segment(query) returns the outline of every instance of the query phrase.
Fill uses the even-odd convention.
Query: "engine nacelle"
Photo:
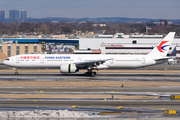
[[[76,73],[77,69],[75,64],[62,64],[61,66],[60,64],[60,69],[61,73]]]

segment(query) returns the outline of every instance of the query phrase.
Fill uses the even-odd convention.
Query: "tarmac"
[[[90,77],[84,76],[82,71],[76,74],[63,74],[59,73],[59,70],[34,70],[28,69],[26,70],[22,69],[18,70],[19,74],[15,76],[14,71],[10,70],[5,67],[7,69],[0,69],[0,111],[15,111],[38,110],[60,110],[79,111],[95,113],[98,113],[101,117],[96,119],[111,119],[114,120],[119,119],[126,120],[149,119],[166,120],[170,119],[174,120],[179,119],[180,111],[180,99],[172,99],[170,95],[180,95],[180,75],[179,70],[166,70],[168,69],[162,70],[104,70],[98,71],[96,76]],[[175,110],[177,114],[168,114],[168,115],[163,112],[166,110]],[[83,118],[86,119],[95,119],[97,118]]]

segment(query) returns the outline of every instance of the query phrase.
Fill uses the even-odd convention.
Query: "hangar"
[[[150,52],[162,39],[156,38],[119,38],[84,38],[80,38],[79,41],[79,49],[82,50],[100,50],[101,52],[101,54],[146,54]],[[173,56],[177,56],[180,57],[180,39],[174,39],[169,52],[169,55]]]

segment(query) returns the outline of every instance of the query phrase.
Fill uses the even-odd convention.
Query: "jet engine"
[[[60,69],[61,73],[76,73],[77,69],[75,64],[62,64],[61,66],[60,64]]]

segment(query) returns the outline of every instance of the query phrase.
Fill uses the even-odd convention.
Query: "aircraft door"
[[[110,61],[111,64],[114,64],[114,58],[111,58]]]
[[[142,64],[145,64],[146,60],[145,62],[145,58],[142,58]]]
[[[18,56],[16,59],[16,63],[19,63],[20,62],[20,58]]]
[[[82,62],[82,58],[78,58],[78,62]]]
[[[44,63],[44,57],[41,57],[40,59],[40,63]]]

